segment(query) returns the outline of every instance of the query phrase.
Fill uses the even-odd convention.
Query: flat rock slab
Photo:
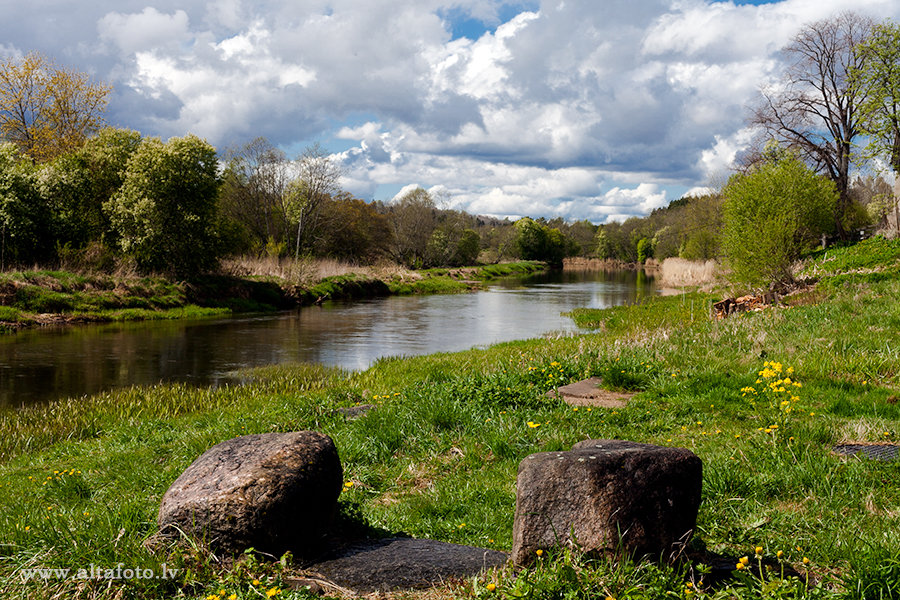
[[[833,446],[832,451],[837,454],[844,456],[858,456],[879,461],[890,461],[897,460],[900,455],[900,446],[893,444],[870,443],[864,442],[852,442]]]
[[[572,406],[590,406],[606,408],[620,408],[625,407],[627,403],[635,394],[634,392],[615,392],[599,388],[603,380],[597,377],[594,377],[550,390],[546,395],[553,398],[559,397],[568,404]]]
[[[389,538],[380,540],[369,540],[352,545],[342,551],[338,557],[313,564],[307,570],[338,586],[360,594],[394,590],[428,588],[450,580],[475,576],[483,571],[505,564],[508,558],[506,553],[494,550],[454,544],[424,539],[400,538]]]

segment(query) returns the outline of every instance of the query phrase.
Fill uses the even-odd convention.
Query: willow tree
[[[109,86],[92,81],[86,73],[57,66],[51,60],[37,53],[31,53],[20,59],[10,58],[0,63],[0,137],[14,144],[34,162],[45,162],[81,147],[87,139],[103,125],[103,116],[111,90]]]

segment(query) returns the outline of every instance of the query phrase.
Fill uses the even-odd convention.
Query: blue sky
[[[0,55],[15,56],[36,50],[112,84],[115,89],[107,116],[111,124],[166,138],[194,132],[223,150],[261,135],[295,155],[312,142],[320,141],[344,170],[343,187],[360,198],[388,200],[412,185],[434,190],[450,206],[474,213],[516,218],[521,215],[586,219],[600,223],[646,213],[686,193],[723,183],[735,158],[753,136],[745,120],[761,86],[778,84],[783,66],[778,51],[806,24],[848,9],[846,0],[748,2],[693,0],[98,0],[88,3],[1,0]],[[852,9],[879,19],[900,19],[900,5],[894,0],[857,0]]]

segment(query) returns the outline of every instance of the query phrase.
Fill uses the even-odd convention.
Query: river
[[[640,272],[565,271],[497,281],[484,291],[466,294],[384,297],[352,302],[334,302],[284,313],[216,319],[54,327],[31,329],[0,337],[0,406],[15,407],[71,396],[79,396],[117,387],[171,381],[189,382],[198,385],[217,385],[227,381],[241,368],[298,361],[317,362],[356,371],[367,368],[379,357],[453,351],[560,332],[577,332],[575,324],[561,313],[580,307],[601,308],[630,303],[657,292],[654,281]]]

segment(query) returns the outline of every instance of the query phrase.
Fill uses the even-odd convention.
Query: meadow
[[[801,275],[818,278],[816,285],[786,298],[782,306],[712,321],[709,306],[721,293],[690,292],[603,311],[578,311],[572,316],[595,333],[515,342],[457,353],[381,360],[364,372],[345,372],[313,365],[286,365],[249,371],[246,385],[206,389],[167,385],[123,390],[0,414],[0,594],[4,598],[312,598],[311,592],[286,585],[301,567],[284,558],[248,554],[231,564],[193,542],[149,548],[160,498],[178,474],[211,445],[242,434],[310,429],[331,435],[339,450],[346,478],[340,506],[346,526],[505,550],[510,549],[517,464],[531,453],[566,449],[586,438],[614,438],[689,448],[703,460],[704,484],[697,530],[683,561],[670,564],[619,557],[590,557],[568,550],[542,555],[533,570],[507,568],[431,590],[393,594],[398,598],[647,598],[900,598],[900,463],[836,455],[832,447],[842,443],[900,443],[900,275],[900,242],[877,239],[807,257]],[[573,408],[545,394],[549,389],[591,376],[600,376],[609,388],[640,391],[624,409]],[[82,569],[120,565],[159,573],[163,564],[178,574],[166,579],[112,579],[61,577],[34,568]],[[376,407],[352,421],[335,409],[362,404]]]

